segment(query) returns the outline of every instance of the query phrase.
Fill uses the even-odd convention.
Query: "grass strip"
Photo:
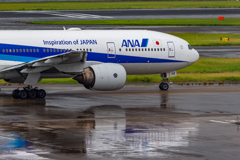
[[[216,46],[233,45],[240,45],[240,34],[230,34],[218,33],[214,34],[210,33],[170,33],[168,34],[174,35],[181,38],[185,40],[190,44],[194,46]],[[230,39],[229,41],[222,41],[221,42],[220,37],[226,37]]]
[[[178,75],[169,79],[173,82],[186,82],[207,81],[240,81],[240,58],[200,58],[197,62],[190,66],[185,68],[178,71]],[[163,79],[158,75],[128,75],[127,78],[127,82],[159,82]],[[78,82],[70,78],[61,78],[57,79],[44,79],[38,84],[47,84],[68,83],[78,83]],[[0,84],[6,84],[5,80],[0,80]]]
[[[171,77],[170,80],[172,82],[194,82],[213,81],[240,81],[240,72],[225,72],[223,73],[178,73],[178,75],[174,77]],[[161,75],[129,75],[127,78],[127,82],[129,83],[146,82],[157,83],[163,80],[162,79],[160,76]]]
[[[237,1],[173,1],[145,1],[123,2],[70,2],[72,1],[61,2],[55,1],[57,2],[1,2],[0,5],[0,10],[4,11],[15,10],[82,10],[103,9],[150,9],[171,8],[240,8],[240,3]]]
[[[83,20],[63,21],[37,21],[27,22],[25,23],[32,24],[43,24],[62,25],[120,25],[139,26],[236,26],[240,25],[240,18],[226,18],[223,20],[219,20],[216,18],[208,18],[204,19],[140,19],[120,20]]]

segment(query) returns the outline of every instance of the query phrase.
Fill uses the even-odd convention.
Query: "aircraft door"
[[[115,43],[113,42],[107,42],[108,58],[115,58],[116,56],[116,52]]]
[[[168,57],[173,58],[175,57],[175,47],[173,42],[167,42],[168,46]]]

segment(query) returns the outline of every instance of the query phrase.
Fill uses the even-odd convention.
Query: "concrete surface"
[[[116,159],[230,159],[238,159],[240,155],[239,151],[240,147],[239,125],[234,124],[237,119],[237,114],[240,114],[239,105],[239,101],[240,85],[231,85],[227,84],[223,85],[199,86],[181,86],[175,85],[171,86],[169,91],[159,91],[157,84],[141,85],[133,85],[128,85],[122,90],[111,92],[97,92],[89,91],[78,85],[43,85],[39,88],[45,88],[48,94],[45,100],[13,100],[10,95],[12,90],[18,86],[1,86],[0,99],[0,159]]]
[[[3,22],[26,21],[38,21],[45,20],[43,21],[62,20],[78,20],[101,19],[187,19],[210,18],[218,18],[218,16],[223,16],[226,18],[240,18],[240,8],[214,8],[216,9],[210,8],[193,8],[191,9],[130,9],[96,10],[74,10],[50,11],[52,10],[46,11],[0,11],[0,21]]]

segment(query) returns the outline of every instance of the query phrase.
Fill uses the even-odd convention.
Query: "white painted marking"
[[[210,120],[212,122],[221,123],[226,124],[230,124],[232,123],[222,121]]]
[[[79,19],[88,18],[111,18],[113,17],[105,16],[94,15],[88,14],[67,14],[53,13],[54,14],[50,13],[49,12],[50,15],[59,16],[73,18],[81,18]]]

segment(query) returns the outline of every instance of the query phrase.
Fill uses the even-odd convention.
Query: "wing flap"
[[[36,70],[43,71],[42,68],[48,69],[52,67],[54,67],[54,65],[59,64],[65,63],[66,64],[70,63],[79,62],[86,63],[87,53],[83,51],[71,51],[73,52],[69,52],[56,55],[52,56],[45,57],[40,59],[25,63],[20,64],[15,66],[8,67],[1,70],[0,69],[0,73],[18,69],[21,69],[24,73],[28,73],[28,71],[33,72],[38,71]]]

